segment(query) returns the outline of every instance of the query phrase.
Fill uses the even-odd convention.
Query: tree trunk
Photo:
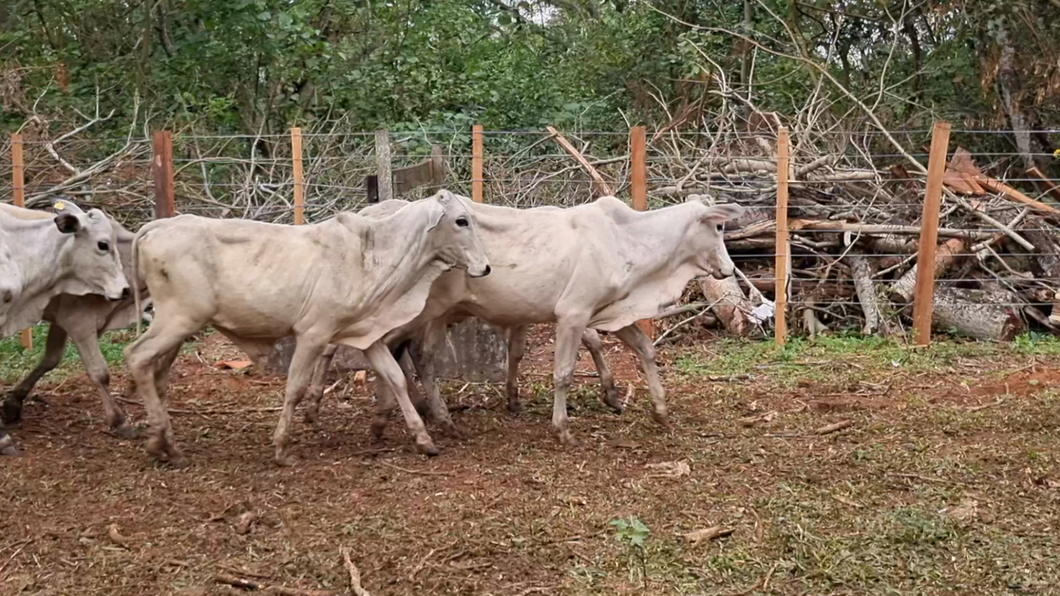
[[[1029,169],[1035,165],[1033,153],[1031,134],[1031,118],[1024,112],[1021,102],[1022,86],[1016,64],[1017,57],[1015,47],[1013,46],[1007,20],[1002,19],[997,35],[997,42],[1000,47],[1000,54],[997,80],[1003,107],[1010,121],[1017,148],[1022,157],[1025,169]]]

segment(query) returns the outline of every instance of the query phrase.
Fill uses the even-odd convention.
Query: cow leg
[[[4,423],[0,420],[0,456],[15,456],[19,455],[19,451],[15,445],[13,440],[7,432],[5,428]]]
[[[364,351],[377,374],[380,383],[385,384],[389,392],[396,398],[409,429],[415,437],[417,447],[420,452],[430,456],[437,455],[439,451],[427,431],[423,422],[409,398],[405,379],[399,366],[388,348],[381,342],[377,342]]]
[[[89,334],[73,333],[72,339],[80,355],[82,361],[100,397],[104,412],[104,417],[110,429],[119,436],[127,439],[131,439],[137,436],[136,430],[127,420],[126,414],[109,393],[110,374],[105,359],[100,349],[98,335],[94,333]]]
[[[433,414],[429,409],[425,399],[416,386],[415,373],[417,368],[416,363],[417,356],[413,356],[413,349],[418,350],[418,344],[410,340],[406,340],[390,350],[392,355],[399,365],[405,379],[410,400],[419,415],[433,418]],[[381,380],[377,380],[374,416],[371,425],[372,441],[377,442],[382,440],[385,428],[389,423],[389,417],[397,403],[393,395],[389,390],[386,383]],[[443,429],[443,433],[450,434],[448,429]]]
[[[603,392],[601,396],[603,403],[618,413],[622,413],[624,409],[620,395],[606,361],[603,356],[603,346],[599,335],[595,330],[586,328],[582,336],[582,342],[589,351],[599,375]]]
[[[523,411],[519,399],[518,375],[520,363],[525,354],[526,326],[516,326],[508,329],[507,336],[507,362],[506,393],[508,401],[508,410],[515,415]]]
[[[279,422],[274,434],[275,462],[282,466],[293,465],[297,460],[287,452],[291,441],[290,434],[296,407],[305,395],[312,378],[315,368],[328,345],[326,340],[304,334],[296,337],[296,345],[289,369],[284,402]]]
[[[573,382],[578,350],[580,345],[579,339],[585,329],[583,325],[562,319],[557,322],[557,330],[554,353],[554,405],[552,422],[559,441],[564,445],[573,446],[577,444],[570,432],[566,405],[568,392]]]
[[[416,382],[416,373],[418,369],[415,363],[416,361],[412,354],[412,342],[408,342],[397,361],[404,375],[408,389],[408,394],[411,402],[421,416],[433,416],[425,397],[420,391]]]
[[[61,362],[67,338],[67,332],[61,327],[52,323],[49,327],[44,356],[42,360],[18,386],[9,393],[3,403],[2,412],[2,421],[12,424],[21,420],[22,409],[23,403],[39,380]]]
[[[648,383],[653,405],[653,417],[655,421],[664,427],[669,427],[667,406],[665,399],[665,391],[658,374],[658,369],[655,358],[655,351],[650,339],[637,324],[632,324],[617,331],[616,335],[626,344],[635,351],[639,358]]]
[[[312,379],[307,394],[307,402],[304,413],[305,422],[309,424],[316,424],[319,419],[319,409],[323,396],[328,372],[331,368],[333,361],[338,349],[338,345],[328,344],[315,366]]]
[[[435,362],[436,351],[445,339],[447,327],[447,323],[442,319],[436,319],[426,325],[421,332],[420,341],[413,341],[410,352],[426,394],[427,407],[434,423],[438,425],[446,436],[458,439],[463,438],[463,433],[457,428],[450,415],[447,404],[441,397],[436,375]]]
[[[181,467],[188,465],[189,461],[175,445],[171,423],[165,405],[160,397],[156,381],[160,374],[161,364],[171,363],[169,353],[178,351],[185,339],[203,326],[186,318],[168,318],[159,316],[145,334],[125,349],[124,354],[130,373],[135,382],[136,390],[145,408],[150,429],[146,448],[151,455],[160,460],[168,459],[172,466]]]
[[[168,403],[168,383],[170,374],[174,363],[180,352],[181,346],[178,347],[164,354],[159,361],[159,363],[156,367],[154,376],[155,382],[160,398],[163,403]]]

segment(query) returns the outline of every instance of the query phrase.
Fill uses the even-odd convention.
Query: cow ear
[[[66,213],[75,214],[75,215],[84,213],[77,205],[64,197],[60,197],[53,201],[51,205],[53,209],[58,213]]]
[[[66,234],[74,234],[81,230],[83,226],[79,216],[73,213],[63,211],[58,214],[54,220],[60,232]]]
[[[442,198],[436,196],[436,200],[431,200],[429,203],[428,218],[428,224],[427,231],[430,232],[439,225],[445,213],[446,208],[442,201]]]
[[[744,209],[740,205],[732,204],[720,204],[706,208],[701,217],[701,221],[708,224],[720,224],[739,217],[744,213]]]

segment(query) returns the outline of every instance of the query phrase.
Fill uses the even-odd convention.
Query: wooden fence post
[[[378,198],[379,202],[394,199],[391,154],[390,135],[388,130],[377,130],[375,133],[375,145],[377,164],[377,180]]]
[[[304,194],[305,190],[303,169],[302,140],[301,129],[298,127],[291,127],[291,133],[294,194],[294,210],[293,219],[296,226],[304,223]]]
[[[951,127],[950,123],[938,121],[934,126],[928,164],[926,192],[922,215],[921,231],[917,261],[917,279],[914,297],[914,314],[915,344],[921,346],[930,345],[933,309],[933,298],[941,196]]]
[[[161,130],[153,132],[153,173],[155,201],[155,219],[171,217],[175,215],[174,173],[173,164],[172,132],[167,130]]]
[[[430,161],[431,165],[431,186],[430,191],[432,195],[443,187],[445,182],[445,167],[444,148],[440,145],[432,145]]]
[[[633,210],[644,211],[648,210],[647,199],[647,172],[646,149],[646,128],[642,126],[634,126],[630,131],[631,170],[630,171],[632,203]],[[653,319],[638,320],[638,326],[652,338],[655,334],[655,328]]]
[[[775,256],[775,341],[778,346],[785,346],[787,337],[787,323],[786,319],[788,300],[788,283],[790,255],[788,217],[789,172],[790,152],[790,135],[787,127],[780,127],[778,136],[777,181],[777,198]]]
[[[14,205],[20,207],[25,207],[25,192],[24,169],[23,140],[21,134],[15,132],[11,137],[12,176],[14,199]],[[24,348],[28,350],[33,350],[33,338],[32,329],[26,329],[21,332],[21,342]]]
[[[484,166],[483,162],[484,156],[484,142],[483,127],[477,124],[473,125],[472,146],[472,200],[481,204],[484,200],[484,180],[483,176]]]

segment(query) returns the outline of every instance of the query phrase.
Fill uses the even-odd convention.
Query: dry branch
[[[361,586],[361,573],[351,560],[349,548],[343,547],[341,553],[347,570],[349,574],[351,589],[355,596],[370,596],[370,593]]]
[[[615,194],[612,188],[582,154],[557,130],[551,126],[547,126],[546,128],[552,137],[587,171],[604,195],[612,196]]]

